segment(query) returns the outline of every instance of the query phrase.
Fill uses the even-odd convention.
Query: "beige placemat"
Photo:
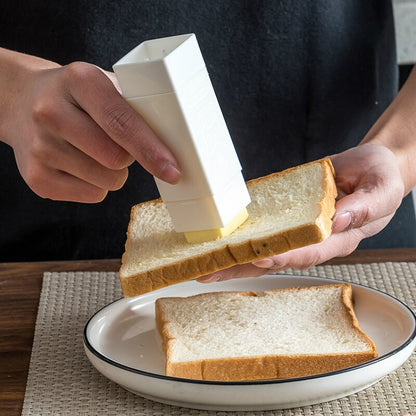
[[[399,369],[368,389],[341,399],[321,404],[288,410],[256,412],[219,412],[185,409],[153,402],[131,394],[105,378],[94,369],[85,356],[82,343],[83,329],[87,320],[96,310],[121,297],[117,273],[100,272],[70,272],[66,273],[45,273],[36,324],[34,342],[22,415],[150,415],[154,416],[173,415],[280,415],[284,416],[305,415],[392,415],[416,414],[416,353]],[[360,283],[383,290],[408,304],[412,309],[416,311],[416,263],[382,263],[380,264],[327,266],[319,266],[301,274],[330,277]],[[290,269],[289,273],[301,273]]]

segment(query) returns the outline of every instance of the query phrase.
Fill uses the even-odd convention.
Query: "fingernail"
[[[265,268],[269,268],[275,265],[275,264],[273,260],[269,258],[265,258],[265,259],[258,260],[254,262],[252,262],[252,264],[258,267]]]
[[[160,179],[171,184],[175,184],[179,181],[181,177],[181,173],[178,168],[169,162],[164,166],[162,167],[160,175]]]
[[[352,220],[352,216],[351,212],[347,211],[347,212],[340,213],[336,213],[333,220],[332,230],[335,234],[336,233],[343,231],[349,228],[351,224]]]

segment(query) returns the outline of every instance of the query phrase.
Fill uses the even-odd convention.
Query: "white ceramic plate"
[[[96,369],[108,378],[135,394],[163,403],[192,408],[210,410],[247,411],[281,409],[319,403],[348,395],[368,387],[399,367],[408,359],[416,345],[416,318],[414,313],[400,301],[380,291],[359,285],[352,285],[356,314],[362,327],[377,345],[379,357],[360,365],[329,373],[314,376],[291,379],[244,382],[219,382],[184,379],[164,376],[165,360],[155,326],[154,313],[154,302],[158,297],[175,296],[187,296],[203,292],[229,290],[266,290],[279,288],[328,284],[339,281],[321,278],[271,275],[260,278],[237,279],[211,284],[203,284],[193,281],[175,285],[134,298],[122,299],[112,303],[95,313],[86,324],[84,332],[84,345],[87,356]]]

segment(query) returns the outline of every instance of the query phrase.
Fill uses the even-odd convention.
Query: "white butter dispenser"
[[[218,230],[228,226],[231,230],[225,230],[226,234],[231,232],[247,218],[246,207],[251,202],[242,174],[241,167],[211,82],[194,33],[143,42],[116,63],[113,67],[124,97],[129,103],[145,120],[158,136],[171,150],[179,163],[182,173],[182,177],[178,184],[172,185],[155,178],[156,183],[162,199],[167,206],[175,231],[184,232],[189,240],[193,240],[193,236],[203,240],[225,235]],[[193,233],[208,229],[214,232],[213,235]]]

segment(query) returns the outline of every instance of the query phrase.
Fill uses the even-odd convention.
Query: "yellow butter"
[[[229,235],[236,230],[237,226],[238,227],[246,221],[248,217],[248,213],[245,207],[233,220],[224,227],[220,228],[197,231],[184,232],[185,236],[188,243],[200,243],[228,236]]]

